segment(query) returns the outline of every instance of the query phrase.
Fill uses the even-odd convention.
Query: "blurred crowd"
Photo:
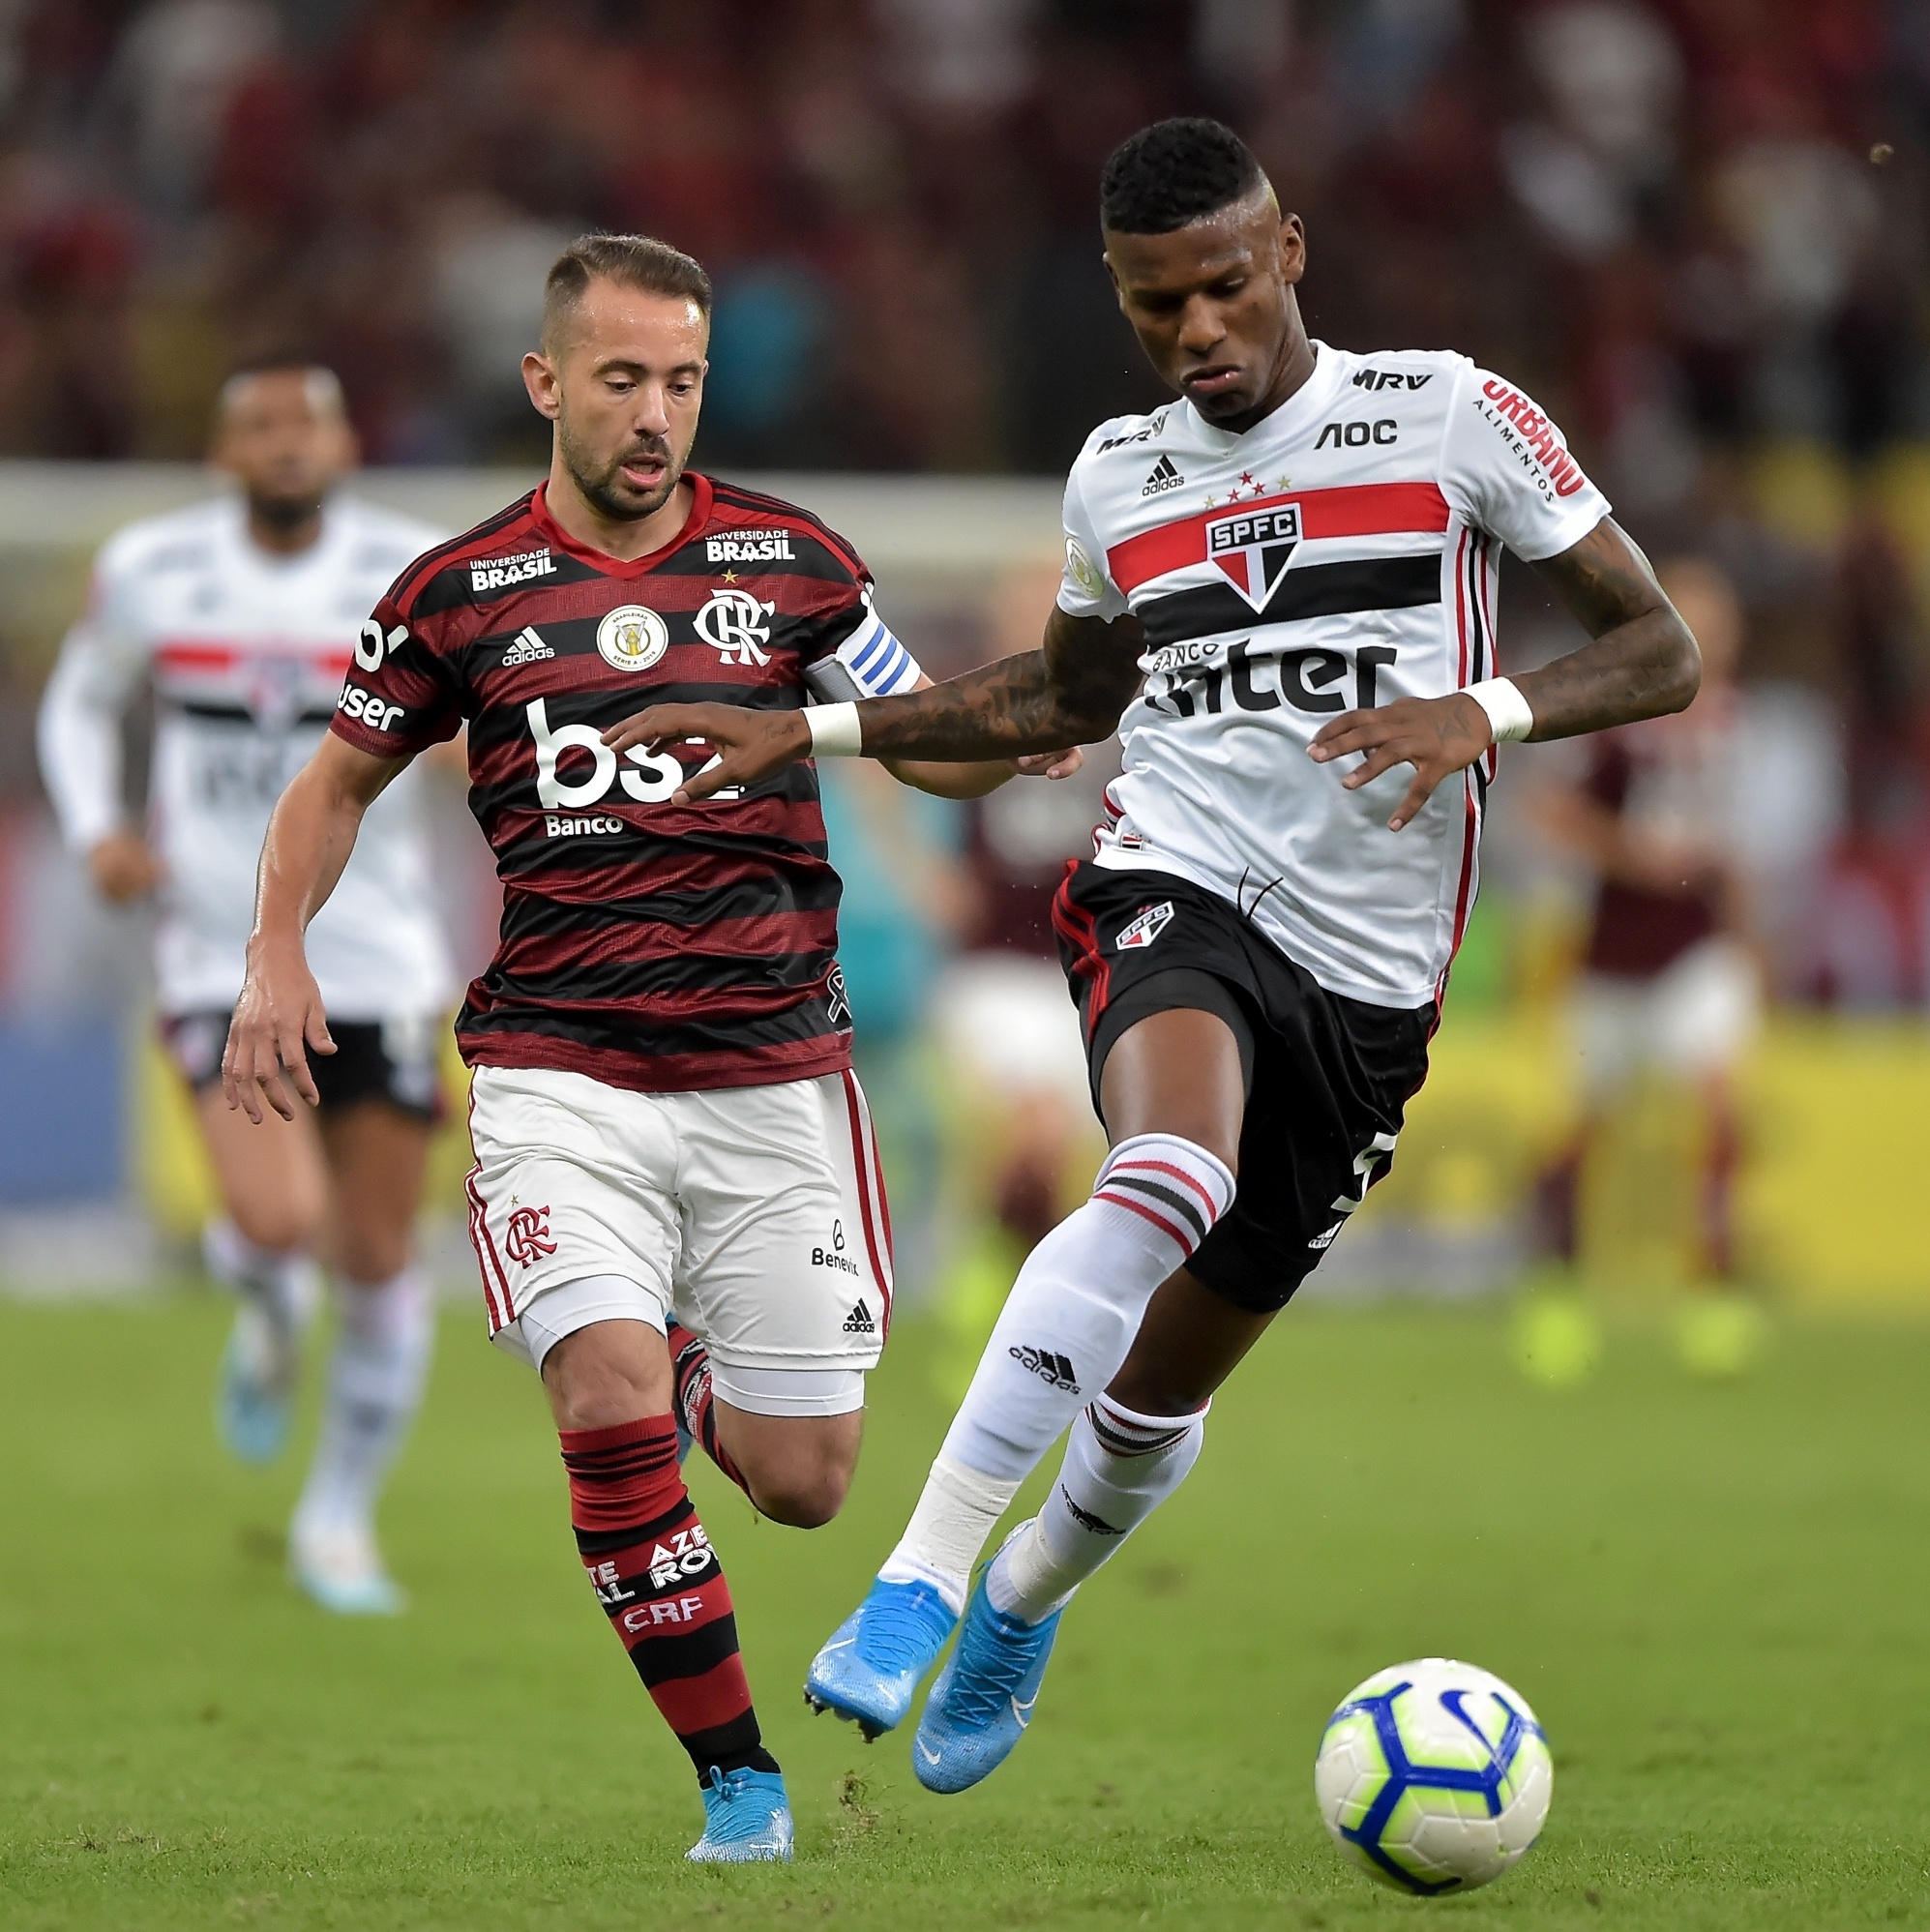
[[[230,358],[301,342],[341,370],[373,461],[470,461],[537,447],[514,376],[540,274],[559,241],[591,223],[659,232],[705,259],[723,289],[707,435],[730,460],[806,467],[1049,469],[1067,459],[1091,420],[1146,393],[1095,257],[1095,170],[1116,138],[1161,112],[1213,110],[1241,126],[1313,232],[1312,318],[1338,340],[1460,345],[1535,387],[1628,499],[1659,512],[1694,491],[1698,440],[1764,432],[1818,435],[1857,454],[1924,424],[1922,204],[1930,15],[1916,0],[3,0],[0,36],[0,444],[21,454],[88,457],[193,454],[209,392]]]
[[[1117,138],[1161,112],[1215,111],[1245,133],[1312,236],[1305,305],[1316,332],[1351,344],[1455,345],[1534,391],[1652,552],[1711,559],[1740,597],[1752,789],[1737,830],[1789,876],[1769,882],[1774,979],[1783,995],[1876,1007],[1930,1002],[1930,6],[1923,0],[0,0],[0,455],[86,459],[195,457],[217,384],[237,359],[299,348],[341,372],[369,461],[391,464],[540,461],[548,443],[516,376],[553,251],[586,225],[649,229],[710,265],[720,292],[699,461],[724,467],[1053,471],[1100,417],[1156,398],[1097,259],[1095,174]],[[1036,829],[991,815],[967,838],[972,864],[1007,840],[1025,875]],[[1000,639],[995,611],[961,628],[954,656],[985,655]],[[1521,609],[1516,662],[1564,637]],[[1490,876],[1503,897],[1522,870],[1502,836]]]

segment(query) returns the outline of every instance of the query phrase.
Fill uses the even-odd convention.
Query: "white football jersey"
[[[1213,428],[1187,401],[1100,426],[1072,466],[1064,501],[1067,564],[1057,602],[1071,615],[1136,615],[1145,628],[1144,689],[1120,723],[1124,765],[1094,841],[1099,865],[1173,873],[1232,902],[1271,941],[1331,992],[1378,1005],[1415,1007],[1436,998],[1473,901],[1481,813],[1495,755],[1443,785],[1400,834],[1386,826],[1414,774],[1403,764],[1353,792],[1340,784],[1357,757],[1319,765],[1306,755],[1312,736],[1337,713],[1408,696],[1438,697],[1499,673],[1493,634],[1499,543],[1531,561],[1571,548],[1610,511],[1544,415],[1516,388],[1452,352],[1357,354],[1319,343],[1312,377],[1266,419],[1243,434]]]
[[[292,557],[270,554],[250,538],[240,498],[227,495],[124,528],[99,553],[86,610],[66,639],[42,708],[42,769],[69,846],[83,851],[123,822],[120,719],[143,678],[152,678],[156,702],[149,832],[165,870],[157,934],[158,1001],[163,1015],[228,1007],[240,994],[260,847],[275,801],[324,737],[366,613],[413,558],[442,539],[442,532],[346,497],[330,500],[317,543]],[[308,933],[308,957],[331,1015],[357,1021],[439,1013],[453,994],[451,965],[434,911],[417,773],[401,775],[369,809],[342,878]]]

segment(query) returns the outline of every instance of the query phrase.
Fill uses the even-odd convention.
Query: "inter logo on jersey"
[[[1290,564],[1294,550],[1302,536],[1300,505],[1292,502],[1276,508],[1229,515],[1205,520],[1204,529],[1208,558],[1215,563],[1256,611],[1263,611]]]

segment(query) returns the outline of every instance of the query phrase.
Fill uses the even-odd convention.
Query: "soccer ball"
[[[1424,1895],[1474,1888],[1499,1877],[1533,1844],[1545,1821],[1552,1794],[1552,1762],[1544,1735],[1525,1700],[1499,1679],[1472,1665],[1430,1657],[1382,1670],[1351,1690],[1327,1722],[1314,1769],[1321,1813],[1340,1851],[1377,1879],[1403,1891]]]

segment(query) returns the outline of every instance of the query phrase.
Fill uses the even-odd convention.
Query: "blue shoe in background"
[[[241,1297],[223,1358],[217,1401],[217,1429],[223,1445],[240,1461],[264,1465],[279,1456],[287,1440],[299,1362],[300,1337],[292,1323],[280,1320],[254,1296]]]
[[[832,1635],[811,1665],[804,1690],[805,1699],[815,1711],[828,1710],[858,1725],[867,1742],[897,1726],[907,1713],[918,1683],[939,1654],[959,1620],[936,1589],[926,1582],[894,1583],[877,1578],[860,1607]]]
[[[706,1818],[705,1831],[685,1856],[692,1862],[790,1862],[793,1854],[794,1828],[782,1774],[745,1769],[725,1772],[713,1766],[700,1780]]]

